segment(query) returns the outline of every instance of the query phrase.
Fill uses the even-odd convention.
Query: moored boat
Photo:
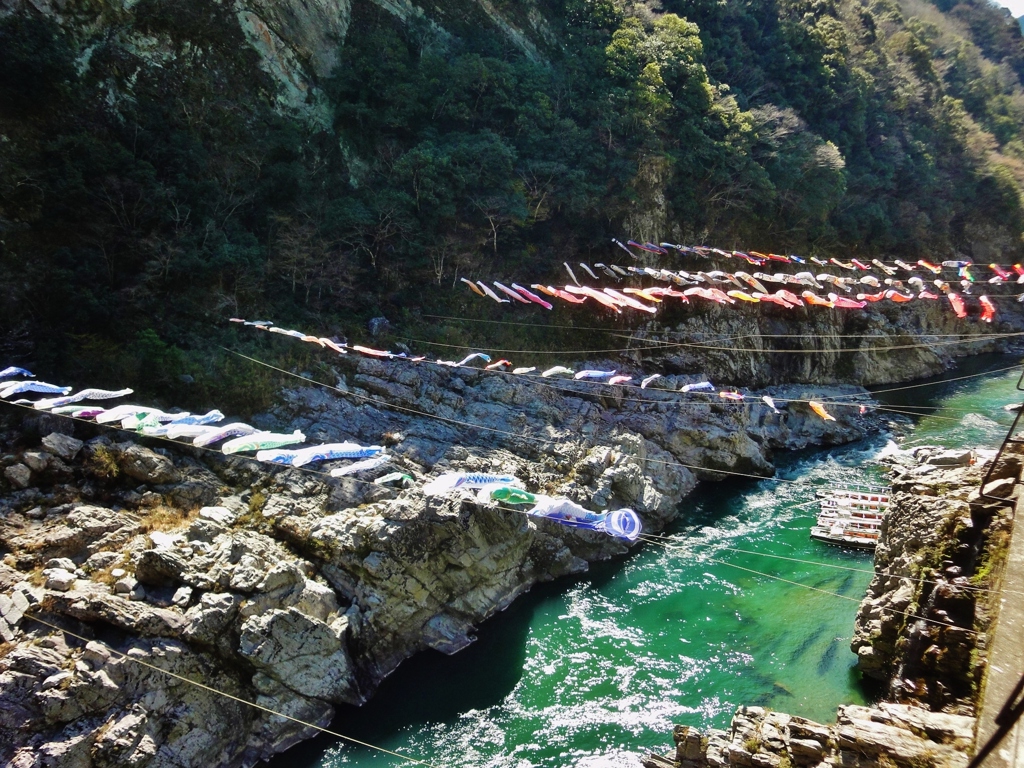
[[[810,536],[813,540],[837,546],[865,549],[873,549],[876,545],[885,511],[889,508],[890,497],[886,489],[871,487],[854,487],[819,491],[820,509],[816,525],[811,529]]]
[[[855,502],[867,504],[888,504],[890,500],[890,494],[888,489],[876,486],[853,486],[848,488],[834,489],[826,489],[817,491],[816,496],[823,500],[833,500],[839,502]]]
[[[855,511],[863,513],[868,516],[876,515],[880,518],[890,503],[890,496],[886,489],[868,487],[864,488],[853,488],[833,489],[817,492],[820,502],[821,514],[831,516],[841,516],[850,514]]]
[[[845,519],[834,520],[830,525],[817,525],[811,528],[810,538],[823,543],[836,546],[863,549],[875,549],[881,528]]]

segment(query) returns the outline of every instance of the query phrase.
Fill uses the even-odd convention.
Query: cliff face
[[[912,0],[864,8],[850,0],[719,5],[631,0],[506,2],[413,0],[59,2],[52,0],[0,0],[0,100],[0,164],[0,350],[49,374],[68,374],[165,397],[215,400],[232,389],[214,349],[215,322],[228,316],[271,317],[285,325],[313,324],[356,338],[372,315],[402,316],[410,337],[425,331],[417,312],[468,314],[457,279],[563,282],[562,263],[628,260],[610,238],[636,237],[825,256],[1019,262],[1024,215],[1019,192],[1024,38],[983,4],[965,25]],[[767,358],[743,358],[746,381],[889,380],[936,369],[945,355],[915,352],[918,359],[831,357],[840,336],[858,323],[830,312],[828,323],[807,314],[800,323],[821,333],[820,363],[791,357],[777,374],[763,375]],[[901,309],[901,316],[870,312],[863,333],[948,333],[936,309]],[[713,336],[755,318],[742,311],[732,320],[692,309],[695,329]],[[675,361],[720,372],[718,349]],[[759,329],[793,325],[768,309]],[[679,256],[659,266],[692,268],[694,259]],[[181,387],[182,375],[201,386]]]
[[[271,470],[247,460],[168,446],[154,449],[75,426],[81,439],[59,433],[70,425],[50,415],[10,424],[3,435],[5,493],[0,498],[0,635],[0,757],[17,766],[249,765],[313,734],[306,727],[219,698],[161,673],[162,668],[310,723],[328,723],[336,703],[362,703],[402,660],[426,647],[453,653],[472,641],[474,627],[538,582],[586,570],[589,562],[625,554],[627,546],[600,533],[565,528],[467,495],[427,498],[417,489],[427,473],[462,470],[515,473],[534,491],[566,495],[595,510],[632,506],[652,532],[673,518],[699,477],[720,478],[713,469],[768,474],[773,450],[857,439],[875,424],[848,407],[827,423],[794,402],[778,416],[762,405],[728,406],[707,402],[681,409],[673,397],[649,390],[644,402],[620,401],[571,382],[545,385],[480,373],[454,377],[445,371],[363,359],[343,372],[344,397],[321,389],[298,389],[260,423],[302,428],[313,440],[390,443],[393,462],[369,474],[335,480],[294,469]],[[408,490],[370,482],[397,469],[416,478]],[[385,419],[375,400],[383,395],[392,406]],[[401,414],[405,406],[436,418]],[[53,631],[52,624],[86,639]]]
[[[206,45],[227,43],[239,30],[257,57],[255,63],[274,83],[272,97],[281,110],[330,130],[333,116],[322,89],[323,83],[335,75],[351,21],[353,0],[225,0],[215,3],[223,13],[215,15],[221,28],[209,28],[204,35],[192,35],[184,24],[176,32],[154,35],[147,22],[156,3],[101,0],[72,4],[55,0],[2,0],[0,14],[35,14],[51,19],[74,36],[82,53],[77,66],[87,68],[91,50],[113,39],[138,56],[139,66],[156,66],[190,52],[179,47],[183,39],[193,51]],[[539,57],[534,38],[552,35],[533,2],[521,4],[509,14],[500,12],[488,0],[460,0],[459,5],[446,7],[445,14],[487,24],[505,36],[510,43],[528,55]],[[408,0],[361,0],[383,10],[405,25],[428,24],[445,34],[435,21],[428,21],[425,8]],[[130,80],[110,84],[117,89],[128,86],[122,95],[130,97]],[[525,29],[516,25],[526,21]]]
[[[913,456],[896,456],[893,473],[894,505],[884,522],[875,561],[876,573],[858,614],[852,646],[863,674],[883,683],[891,700],[926,705],[929,709],[974,714],[984,664],[985,634],[997,609],[988,591],[998,583],[1012,516],[1010,496],[1021,470],[1020,456],[1008,451],[985,490],[988,495],[1007,498],[1006,504],[979,496],[979,484],[989,466],[983,460],[969,466],[970,454],[918,449]]]
[[[630,356],[637,360],[647,360],[669,371],[705,371],[714,381],[760,387],[783,382],[799,382],[813,384],[849,383],[868,386],[907,381],[941,373],[955,358],[987,352],[1001,352],[1014,347],[1014,338],[989,338],[994,335],[1014,334],[1024,328],[1024,321],[1016,307],[1004,302],[1006,309],[996,326],[958,320],[943,300],[886,308],[875,307],[855,312],[830,311],[826,313],[755,308],[751,310],[715,306],[668,315],[633,336],[635,349]]]
[[[645,768],[732,768],[834,765],[865,767],[883,765],[911,768],[924,764],[936,768],[964,768],[968,763],[967,751],[973,741],[974,717],[934,713],[901,704],[884,703],[876,707],[839,706],[836,724],[825,725],[783,713],[768,711],[760,707],[740,707],[727,731],[712,730],[707,734],[686,726],[677,726],[674,733],[676,750],[668,756],[650,755],[642,761]]]

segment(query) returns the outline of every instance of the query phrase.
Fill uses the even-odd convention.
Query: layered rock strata
[[[716,381],[742,383],[756,388],[781,382],[830,383],[840,381],[867,386],[912,380],[942,373],[954,359],[989,352],[1004,352],[1017,343],[1011,335],[1024,329],[1021,317],[1015,312],[1005,312],[996,324],[964,323],[952,314],[945,302],[923,302],[898,306],[872,305],[869,309],[842,314],[795,311],[758,310],[757,318],[731,307],[709,306],[668,309],[636,336],[636,359],[647,358],[670,371],[703,370]]]
[[[453,653],[472,641],[475,626],[537,583],[586,570],[589,562],[624,554],[628,546],[599,533],[569,529],[466,495],[426,498],[418,488],[427,474],[459,470],[513,472],[533,491],[566,495],[593,509],[635,508],[650,531],[664,526],[699,479],[722,479],[725,472],[770,474],[772,450],[857,439],[879,425],[878,415],[861,415],[857,406],[836,408],[837,422],[825,422],[796,401],[776,413],[758,401],[735,405],[650,390],[632,400],[613,389],[568,382],[539,382],[362,359],[337,377],[337,391],[306,387],[287,392],[282,407],[255,420],[262,426],[304,430],[313,442],[347,440],[389,445],[391,463],[361,476],[331,479],[324,472],[279,468],[165,442],[128,440],[123,433],[45,415],[10,421],[1,436],[5,487],[0,506],[0,758],[16,766],[165,766],[251,765],[314,733],[308,724],[329,723],[336,704],[363,702],[401,661],[426,647]],[[408,489],[376,484],[372,479],[399,470],[416,479]],[[828,394],[798,387],[771,390],[778,401]],[[187,683],[191,679],[265,708],[258,710]],[[865,394],[849,388],[841,392],[862,403]],[[669,377],[673,390],[691,378]]]

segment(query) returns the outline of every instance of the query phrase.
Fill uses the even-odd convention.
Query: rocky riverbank
[[[891,454],[884,460],[891,465],[893,502],[884,520],[875,557],[875,575],[857,614],[852,647],[864,676],[882,686],[882,702],[872,707],[840,706],[835,725],[826,725],[756,707],[740,707],[727,731],[678,726],[674,732],[675,752],[666,756],[651,754],[643,761],[646,768],[811,765],[883,765],[942,768],[965,767],[974,739],[979,691],[985,669],[986,634],[992,623],[998,585],[1012,525],[1012,499],[1017,495],[1022,453],[1005,453],[985,487],[986,499],[978,492],[993,456],[970,450],[950,451],[927,447]]]
[[[18,766],[251,765],[313,734],[311,728],[270,713],[281,712],[306,723],[327,724],[338,703],[362,703],[401,661],[426,647],[453,653],[472,641],[475,627],[537,583],[586,570],[589,562],[624,554],[626,545],[597,533],[566,528],[466,496],[425,498],[418,489],[427,475],[456,469],[516,473],[531,490],[566,495],[594,509],[633,506],[650,531],[663,527],[698,480],[730,477],[721,471],[771,474],[773,450],[851,441],[880,426],[879,415],[835,407],[837,421],[824,421],[797,401],[776,412],[757,400],[738,405],[650,390],[633,401],[608,388],[526,380],[362,359],[337,380],[337,391],[309,386],[285,392],[282,406],[256,420],[265,427],[302,428],[313,442],[349,439],[389,445],[392,463],[357,478],[331,479],[324,474],[264,465],[45,415],[9,410],[0,435],[5,489],[0,501],[0,758]],[[791,386],[771,390],[778,401],[840,392]],[[414,479],[408,488],[375,484],[373,478],[399,470]],[[185,677],[267,708],[257,710],[187,683]],[[866,395],[848,387],[840,391],[863,403]],[[688,379],[669,377],[674,390]]]
[[[973,740],[974,717],[934,713],[912,706],[884,703],[876,707],[847,706],[838,708],[836,724],[826,725],[758,707],[740,707],[727,731],[711,730],[706,734],[686,726],[677,726],[673,735],[677,747],[670,756],[650,755],[644,760],[644,768],[693,768],[737,766],[764,768],[782,768],[786,766],[898,766],[963,767],[968,763],[966,752]]]
[[[1012,523],[1012,509],[1007,503],[981,497],[979,489],[990,462],[970,451],[949,452],[925,448],[891,457],[894,503],[885,520],[875,559],[875,574],[857,617],[852,647],[863,675],[883,685],[888,699],[927,707],[932,710],[973,714],[983,671],[985,638],[992,616],[989,589],[996,588]],[[1021,455],[1005,452],[985,491],[990,496],[1009,498],[1021,473]]]
[[[886,306],[878,303],[863,311],[839,314],[769,309],[755,312],[715,306],[682,311],[670,308],[635,336],[641,343],[634,355],[648,357],[669,371],[704,370],[717,381],[742,382],[755,388],[785,382],[828,384],[839,381],[866,386],[907,381],[939,374],[957,358],[989,352],[1002,352],[1020,348],[1018,339],[1005,336],[1024,330],[1024,319],[1014,310],[1001,314],[996,324],[964,323],[949,312],[945,302],[919,302],[913,305]]]

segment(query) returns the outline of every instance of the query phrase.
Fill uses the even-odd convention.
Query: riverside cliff
[[[840,382],[868,386],[913,380],[941,373],[957,358],[989,352],[1001,352],[1020,348],[1016,335],[1024,330],[1024,318],[1015,306],[1005,303],[1006,310],[994,325],[958,320],[943,302],[920,302],[914,305],[886,306],[876,304],[855,313],[832,313],[825,315],[759,306],[749,309],[719,306],[664,310],[656,322],[646,323],[630,335],[634,348],[624,356],[638,363],[644,361],[672,372],[703,370],[716,381],[762,387],[780,383],[829,384]]]
[[[556,388],[514,379],[362,360],[337,385],[346,395],[310,387],[289,390],[281,407],[261,418],[264,425],[300,426],[314,439],[390,443],[394,461],[376,474],[400,470],[416,478],[409,490],[288,469],[273,471],[245,459],[133,440],[50,416],[6,417],[2,519],[0,703],[1,757],[17,766],[250,765],[312,735],[308,728],[222,698],[159,672],[164,669],[309,723],[329,723],[336,703],[362,703],[402,660],[425,647],[453,653],[472,641],[474,627],[539,582],[586,570],[589,562],[623,554],[626,545],[593,532],[570,530],[461,495],[427,499],[416,489],[425,475],[449,470],[512,471],[532,490],[564,494],[596,510],[631,505],[653,532],[678,514],[678,503],[700,478],[719,479],[714,470],[769,475],[773,450],[854,440],[878,425],[877,417],[837,408],[837,422],[825,422],[796,402],[777,416],[765,405],[691,401],[684,410],[671,395],[649,391],[642,402],[623,401],[570,382]],[[374,401],[384,395],[393,409],[405,406],[439,417],[431,419],[383,409]],[[778,399],[823,394],[824,390],[797,387],[773,392]]]
[[[990,468],[993,454],[982,460],[971,450],[951,451],[925,447],[890,455],[884,460],[892,465],[892,504],[884,518],[875,558],[875,575],[858,612],[851,646],[863,676],[882,685],[881,702],[871,707],[839,706],[835,724],[827,725],[757,707],[739,707],[729,729],[704,731],[680,725],[674,731],[675,753],[665,756],[650,754],[644,761],[645,768],[810,765],[894,766],[944,768],[966,767],[975,744],[979,701],[994,618],[998,611],[998,588],[1004,566],[1022,466],[1020,452],[1008,451],[993,470],[981,496],[981,482]]]

